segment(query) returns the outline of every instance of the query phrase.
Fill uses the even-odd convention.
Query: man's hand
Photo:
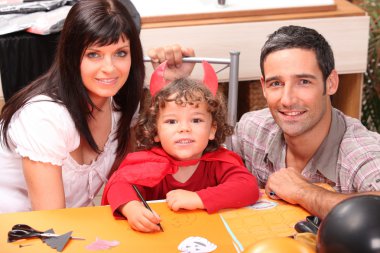
[[[265,189],[267,195],[273,199],[281,199],[293,204],[298,204],[311,213],[323,219],[330,211],[334,206],[343,200],[352,196],[359,195],[357,194],[343,194],[330,191],[309,182],[297,171],[293,168],[289,167],[290,168],[283,168],[271,175],[268,179]],[[276,193],[272,197],[270,192]]]
[[[198,194],[194,192],[180,189],[176,190],[174,190],[167,193],[166,198],[167,203],[170,209],[174,210],[172,211],[177,211],[182,208],[183,209],[191,210],[200,209],[204,209],[204,206],[202,201]]]
[[[308,188],[314,186],[305,179],[296,169],[290,167],[288,168],[283,168],[269,176],[265,189],[266,194],[271,198],[276,199],[282,199],[292,204],[299,204],[299,201],[302,197],[303,192]],[[271,195],[270,192],[275,193],[275,195]]]
[[[163,47],[153,48],[148,51],[148,56],[151,58],[153,67],[155,70],[161,62],[167,61],[167,68],[164,74],[164,78],[167,80],[172,80],[180,78],[189,76],[194,68],[194,63],[183,63],[182,60],[183,57],[191,57],[195,56],[194,50],[191,48],[186,48],[176,44],[172,45]]]
[[[158,225],[161,221],[159,217],[156,213],[153,213],[149,210],[139,201],[133,200],[124,205],[119,208],[119,210],[128,220],[128,222],[132,229],[142,232],[156,232],[160,231],[160,227]]]

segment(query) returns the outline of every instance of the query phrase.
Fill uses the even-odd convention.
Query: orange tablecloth
[[[298,206],[290,205],[282,201],[273,201],[263,195],[261,199],[260,208],[256,209],[250,207],[234,210],[225,210],[219,213],[210,215],[203,211],[186,211],[174,212],[168,209],[165,202],[149,204],[161,216],[164,232],[149,234],[141,233],[131,230],[126,220],[114,220],[109,206],[60,209],[61,210],[25,212],[6,214],[0,214],[0,253],[5,252],[10,253],[15,252],[32,253],[57,252],[45,244],[39,239],[24,240],[11,243],[7,243],[7,234],[13,225],[21,223],[27,224],[39,230],[46,230],[52,228],[60,235],[73,230],[73,236],[86,238],[84,241],[70,240],[63,252],[71,253],[92,252],[84,248],[98,238],[106,240],[117,240],[121,244],[104,252],[121,252],[125,253],[146,252],[179,252],[177,248],[180,242],[190,236],[203,236],[218,246],[215,252],[223,252],[227,253],[238,252],[236,248],[243,248],[261,239],[278,236],[288,236],[296,233],[293,227],[296,222],[304,220],[308,213]],[[19,248],[20,244],[29,246]]]

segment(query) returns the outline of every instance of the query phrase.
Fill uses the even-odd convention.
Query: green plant
[[[369,129],[380,133],[380,2],[377,0],[359,0],[354,2],[357,4],[367,12],[370,18],[370,33],[369,37],[368,60],[367,70],[364,77],[364,83],[361,122]]]

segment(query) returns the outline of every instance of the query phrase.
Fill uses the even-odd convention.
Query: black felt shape
[[[56,237],[51,237],[42,239],[42,241],[48,245],[52,248],[57,250],[58,252],[62,252],[66,245],[70,239],[72,234],[72,231],[71,231]],[[52,229],[49,230],[44,232],[49,233],[54,233],[54,230]]]

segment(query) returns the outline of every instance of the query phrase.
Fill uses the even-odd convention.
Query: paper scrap
[[[120,242],[115,240],[110,241],[99,239],[101,238],[96,238],[96,241],[86,246],[86,249],[89,250],[106,250],[112,247],[114,247],[120,244]]]
[[[209,241],[205,238],[201,237],[194,236],[190,237],[189,237],[184,240],[179,244],[178,249],[182,253],[208,253],[214,251],[217,247],[216,245]]]
[[[264,210],[273,208],[277,206],[278,204],[276,202],[265,200],[260,200],[258,201],[254,204],[248,207],[256,210]]]

